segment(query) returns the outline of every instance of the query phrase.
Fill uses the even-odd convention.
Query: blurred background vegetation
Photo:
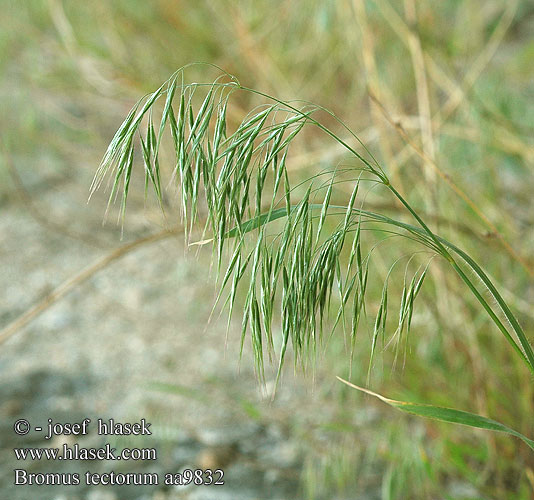
[[[197,61],[214,63],[237,77],[242,84],[288,100],[308,100],[334,111],[362,140],[432,228],[471,254],[488,271],[533,341],[534,316],[534,5],[531,1],[329,0],[285,1],[128,0],[80,2],[55,0],[19,2],[3,0],[0,21],[0,132],[1,136],[0,203],[2,211],[25,210],[49,231],[63,232],[62,237],[84,239],[97,257],[120,243],[120,231],[112,225],[100,227],[105,197],[86,205],[89,183],[114,132],[139,97],[155,89],[179,67]],[[291,423],[291,438],[307,444],[299,469],[301,498],[360,498],[371,484],[383,498],[531,498],[534,493],[534,457],[527,447],[513,438],[408,417],[338,386],[332,376],[345,375],[348,361],[342,342],[334,337],[315,368],[312,412],[319,416]],[[386,350],[371,380],[371,388],[392,398],[449,406],[487,415],[534,437],[534,387],[531,377],[455,276],[436,262],[419,298],[405,360],[392,368],[395,351]],[[309,132],[288,165],[303,177],[340,160],[340,151],[322,135]],[[127,216],[123,240],[132,241],[162,223],[155,206],[144,206],[142,184],[132,187],[136,211]],[[378,248],[373,270],[372,296],[378,304],[384,278],[391,261],[390,247]],[[23,298],[2,313],[3,327],[39,299],[39,290],[27,289]],[[369,352],[364,331],[352,375],[355,382],[365,382]],[[369,197],[369,208],[396,216],[400,208],[376,194]],[[371,408],[379,416],[364,427],[353,425],[353,414]],[[188,72],[192,81],[212,81],[214,70],[197,65]],[[237,123],[250,110],[244,98],[230,110]],[[31,253],[23,241],[2,242],[5,258],[16,248]],[[8,275],[13,281],[30,271],[19,268]],[[144,275],[150,277],[152,262],[145,262]],[[320,418],[322,407],[330,408],[329,418]],[[284,418],[291,419],[291,398]],[[49,286],[60,284],[52,275]],[[205,299],[211,307],[211,291]]]

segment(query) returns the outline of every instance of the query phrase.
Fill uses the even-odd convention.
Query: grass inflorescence
[[[521,326],[491,280],[469,255],[454,244],[434,233],[419,214],[391,183],[386,172],[361,143],[362,153],[352,147],[316,116],[324,112],[347,132],[347,127],[328,111],[312,104],[285,102],[263,93],[244,87],[234,78],[224,72],[213,84],[186,83],[182,68],[155,91],[138,101],[115,134],[98,170],[91,188],[92,193],[108,178],[111,184],[110,203],[119,195],[121,200],[119,215],[123,219],[137,151],[144,165],[145,192],[150,185],[162,208],[164,189],[160,156],[165,130],[169,131],[176,160],[170,179],[178,187],[183,225],[189,235],[198,220],[205,220],[200,244],[212,243],[220,288],[219,301],[225,292],[230,317],[234,309],[239,288],[244,291],[241,338],[242,347],[249,332],[258,376],[263,378],[265,355],[278,360],[277,382],[289,348],[293,350],[295,362],[305,365],[315,356],[325,337],[325,331],[341,326],[353,355],[361,317],[369,314],[365,298],[373,249],[367,251],[362,245],[365,232],[381,233],[384,238],[403,237],[422,245],[427,253],[427,263],[405,281],[398,303],[398,317],[392,338],[387,339],[389,311],[393,298],[389,296],[387,277],[373,323],[369,373],[379,342],[384,346],[393,341],[398,347],[408,335],[416,299],[434,255],[440,256],[459,276],[528,368],[534,373],[534,352]],[[291,145],[308,125],[315,127],[343,146],[356,165],[321,171],[305,181],[293,182],[288,166]],[[365,209],[363,184],[383,186],[414,221],[414,225]],[[237,93],[251,94],[264,100],[264,104],[253,109],[237,126],[229,128],[227,115],[230,102]],[[338,188],[341,184],[351,186],[351,194],[343,196]],[[282,333],[279,341],[272,338],[276,327]],[[334,322],[327,314],[337,306]],[[156,111],[157,102],[164,102],[160,112]]]

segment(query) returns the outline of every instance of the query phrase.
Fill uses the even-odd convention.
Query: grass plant
[[[285,2],[224,2],[159,0],[153,4],[137,0],[80,3],[57,0],[37,0],[30,2],[5,2],[1,22],[0,59],[3,75],[0,97],[3,111],[0,201],[8,209],[20,200],[46,230],[102,248],[90,269],[100,269],[124,252],[114,247],[116,233],[110,228],[95,241],[101,216],[100,204],[85,205],[86,187],[116,127],[139,96],[159,86],[174,70],[190,61],[213,61],[252,87],[286,100],[298,97],[322,104],[345,122],[375,155],[391,183],[436,236],[444,237],[480,265],[531,340],[534,324],[532,183],[534,115],[532,1],[466,0],[459,2],[368,0]],[[313,369],[315,390],[309,398],[316,406],[297,418],[295,404],[287,404],[286,421],[294,422],[292,433],[310,444],[303,476],[305,498],[332,499],[341,481],[351,493],[382,483],[382,498],[531,498],[534,490],[534,457],[529,447],[505,435],[405,415],[337,381],[334,375],[397,400],[459,408],[490,417],[530,437],[534,436],[532,377],[519,339],[487,287],[455,251],[442,242],[504,326],[523,355],[507,339],[474,294],[443,257],[417,240],[431,236],[372,219],[354,210],[339,258],[345,304],[335,274],[329,314],[324,313],[323,350],[319,333],[303,346],[299,360],[311,368],[314,355],[323,356]],[[307,119],[284,158],[292,206],[302,201],[311,181],[310,204],[321,205],[331,183],[330,203],[315,245],[322,208],[307,208],[313,231],[312,248],[320,248],[344,220],[344,210],[360,178],[354,206],[424,230],[409,212],[374,175],[355,169],[365,167],[350,151]],[[244,274],[231,272],[219,301],[234,310],[233,332],[248,294],[254,254],[247,260],[261,231],[272,250],[278,249],[287,220],[282,216],[245,233],[233,267]],[[143,207],[142,168],[133,162],[129,183],[125,243],[141,244],[146,236],[144,219],[159,221],[156,202]],[[231,85],[217,93],[233,92],[226,110],[228,134],[234,134],[250,109],[250,117],[276,102]],[[171,229],[178,220],[174,198],[166,187],[175,166],[173,138],[165,130],[158,151],[162,203]],[[12,334],[72,288],[92,277],[84,270],[41,299],[41,291],[32,290],[37,304],[1,331]],[[261,342],[266,359],[271,349],[275,365],[263,364],[268,384],[275,378],[284,337],[280,325],[283,283],[279,281],[270,325],[274,346]],[[311,115],[375,166],[371,157],[348,131],[325,111],[294,102],[295,107]],[[203,65],[188,68],[186,82],[211,82],[196,88],[192,101],[195,117],[215,76]],[[196,223],[187,227],[191,244],[212,238],[211,225],[202,236],[207,210],[200,176]],[[365,301],[360,305],[357,254],[349,275],[347,266],[358,227]],[[242,238],[224,238],[219,283],[223,283],[234,249]],[[401,303],[427,268],[412,314],[401,314]],[[268,213],[275,180],[270,167],[265,179],[260,213]],[[155,137],[167,95],[165,86],[152,112]],[[281,177],[273,211],[285,208],[285,179]],[[255,293],[261,320],[263,316],[260,272]],[[375,325],[382,298],[387,299],[387,316]],[[147,114],[138,126],[147,148]],[[173,108],[177,117],[182,81],[176,87]],[[277,106],[276,122],[286,121],[288,109]],[[288,337],[285,365],[293,358],[292,337]],[[352,337],[353,309],[363,311],[355,320],[359,333]],[[257,186],[250,160],[250,199]],[[56,188],[69,196],[68,206],[59,203]],[[136,135],[134,145],[142,164],[144,152]],[[242,224],[255,218],[255,199]],[[298,294],[291,281],[286,303]],[[208,129],[212,147],[215,119],[213,115]],[[12,162],[20,176],[20,184],[9,167]],[[291,269],[288,248],[285,263],[287,273]],[[210,244],[193,247],[209,253]],[[147,276],[157,263],[147,261]],[[171,235],[155,231],[155,239]],[[273,111],[263,127],[272,125]]]
[[[396,344],[398,350],[409,334],[416,299],[435,257],[441,258],[459,277],[529,371],[534,374],[534,353],[523,329],[498,290],[481,266],[459,247],[432,231],[415,209],[394,186],[384,168],[341,120],[328,110],[309,103],[287,102],[241,85],[236,78],[223,72],[212,84],[186,83],[185,68],[179,70],[154,92],[147,95],[134,106],[114,136],[90,187],[92,194],[108,178],[111,188],[109,203],[120,197],[119,218],[123,220],[137,152],[144,165],[145,193],[151,188],[163,209],[163,186],[160,152],[166,129],[170,132],[175,160],[170,180],[179,192],[182,221],[187,234],[191,234],[199,217],[205,220],[201,240],[191,244],[212,244],[220,291],[217,302],[225,295],[230,317],[234,311],[238,287],[245,289],[241,334],[241,349],[249,332],[257,375],[263,380],[265,358],[278,363],[277,384],[290,346],[293,352],[295,365],[313,363],[324,341],[339,327],[353,356],[361,320],[368,321],[367,290],[370,262],[375,247],[390,238],[410,240],[423,248],[426,261],[409,277],[409,257],[395,322],[390,319],[391,302],[395,299],[388,294],[388,279],[400,258],[389,267],[372,327],[368,382],[378,345]],[[351,166],[334,165],[296,183],[291,181],[287,164],[291,146],[307,125],[315,127],[346,149]],[[399,402],[376,395],[393,406],[421,416],[512,434],[534,449],[534,441],[497,422],[475,414],[448,408]],[[380,185],[413,220],[413,224],[365,209],[365,196]],[[266,101],[249,112],[234,130],[227,127],[228,107],[239,92],[250,93]],[[360,148],[351,147],[334,129],[323,124],[320,114],[329,118],[340,130],[353,136]],[[383,236],[367,253],[361,247],[367,231]],[[350,196],[339,195],[341,184],[352,188]],[[280,339],[273,338],[274,324],[280,332]],[[164,104],[158,112],[156,102]]]

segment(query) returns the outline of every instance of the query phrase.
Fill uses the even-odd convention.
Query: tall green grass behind
[[[532,191],[534,108],[533,9],[530,2],[389,2],[385,0],[342,2],[163,2],[5,2],[1,23],[0,62],[4,77],[0,87],[1,133],[26,183],[67,177],[75,165],[84,189],[119,122],[140,94],[153,90],[178,67],[193,61],[214,62],[236,76],[244,84],[286,99],[307,99],[329,108],[357,132],[402,189],[402,193],[425,214],[433,229],[468,251],[496,281],[532,341],[534,295],[532,277],[534,243]],[[467,497],[528,498],[534,490],[534,461],[529,450],[515,440],[397,415],[338,386],[326,401],[345,419],[367,407],[377,408],[381,418],[366,429],[373,434],[364,442],[356,432],[327,430],[331,448],[325,458],[310,454],[305,490],[323,498],[333,488],[356,488],[372,476],[370,464],[378,468],[384,498]],[[370,380],[372,389],[396,399],[425,402],[486,414],[532,437],[532,379],[454,276],[436,265],[418,300],[409,340],[400,358],[391,348],[380,354]],[[317,134],[309,135],[288,168],[304,177],[340,161],[339,151]],[[318,385],[336,375],[345,375],[349,364],[344,346],[334,336],[324,359],[319,359],[315,378]],[[379,99],[391,117],[477,208],[476,212],[406,142],[369,97],[370,92]],[[379,246],[369,286],[377,305],[394,248]],[[368,363],[367,339],[363,335],[353,363],[353,380],[365,383]],[[371,190],[367,202],[393,216],[400,209]],[[13,196],[5,169],[1,170],[2,198]],[[235,122],[243,117],[250,104],[245,97],[235,111]],[[343,463],[359,463],[359,474],[351,474]],[[193,78],[209,80],[200,66]],[[500,238],[481,216],[481,213],[497,228]],[[132,185],[132,191],[142,194],[142,185]],[[347,445],[347,436],[361,446]]]

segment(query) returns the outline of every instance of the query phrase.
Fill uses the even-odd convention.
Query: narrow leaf
[[[420,416],[450,423],[454,423],[487,430],[506,433],[517,437],[523,441],[534,451],[534,441],[514,430],[497,421],[472,413],[445,407],[439,407],[430,405],[399,401],[387,398],[381,395],[364,388],[355,385],[337,376],[340,381],[353,388],[377,398],[387,404],[405,412]]]

